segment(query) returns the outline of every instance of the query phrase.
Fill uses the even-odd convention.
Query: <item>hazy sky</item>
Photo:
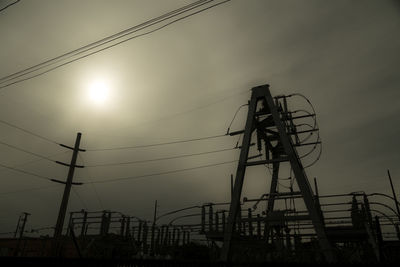
[[[171,25],[159,31],[129,41],[32,79],[0,89],[0,119],[61,143],[73,146],[77,131],[82,132],[82,147],[89,149],[141,145],[224,134],[237,108],[249,100],[251,87],[269,83],[273,94],[303,93],[312,101],[317,113],[323,145],[323,153],[318,163],[308,170],[308,178],[318,177],[320,194],[360,191],[390,193],[386,170],[390,168],[396,190],[400,193],[399,141],[400,129],[398,114],[400,110],[400,6],[398,1],[359,0],[311,1],[234,0]],[[23,0],[0,12],[0,78],[128,28],[192,2],[180,0],[125,1],[85,0]],[[88,183],[71,192],[69,210],[93,210],[112,209],[148,219],[152,217],[154,201],[158,200],[161,213],[172,209],[208,202],[226,201],[229,197],[230,174],[235,173],[236,163],[140,179],[90,185],[90,181],[148,174],[229,161],[238,159],[239,150],[206,155],[130,165],[77,169],[74,180]],[[1,232],[13,231],[20,212],[32,213],[28,228],[54,225],[64,186],[6,169],[0,169],[0,226]],[[224,137],[200,142],[117,151],[88,151],[80,155],[79,164],[88,165],[159,158],[235,147],[238,137]],[[65,180],[68,172],[67,168],[0,144],[0,164],[11,166],[48,177]],[[0,123],[0,141],[57,160],[69,162],[71,155],[70,151]],[[266,191],[271,177],[263,166],[248,171],[243,196],[257,197]],[[88,95],[90,85],[97,82],[108,84],[109,96],[103,104],[95,104]],[[244,108],[233,122],[232,130],[243,129],[246,112]],[[307,107],[300,99],[292,100],[293,107]],[[13,1],[0,1],[2,7]]]

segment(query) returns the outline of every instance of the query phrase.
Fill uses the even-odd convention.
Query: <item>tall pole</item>
[[[77,133],[77,135],[75,145],[73,150],[73,154],[70,165],[69,166],[69,170],[67,180],[66,182],[62,200],[60,207],[56,225],[54,235],[55,240],[57,241],[60,237],[62,233],[65,217],[67,209],[68,202],[71,189],[73,177],[77,159],[81,137],[81,133]]]
[[[20,227],[20,223],[22,218],[22,213],[19,217],[16,229],[14,233],[14,238],[16,238],[18,233],[18,231]]]
[[[155,250],[155,244],[154,240],[155,236],[155,229],[157,217],[157,200],[155,201],[154,214],[152,227],[151,238],[151,255],[154,256]]]
[[[391,177],[390,172],[388,169],[387,172],[389,179],[392,191],[393,197],[395,202],[396,210],[397,208],[397,213],[400,217],[400,212],[399,205],[396,194],[394,188]]]
[[[20,245],[23,237],[24,232],[27,219],[30,214],[26,212],[23,212],[23,213],[20,217],[22,221],[22,225],[20,231],[19,238],[17,244],[17,246],[14,253],[14,256],[18,256],[19,252]],[[22,217],[23,215],[23,219]]]

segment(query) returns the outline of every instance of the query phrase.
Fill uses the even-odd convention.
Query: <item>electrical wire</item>
[[[242,107],[247,106],[248,106],[248,104],[244,104],[240,106],[236,111],[228,127],[227,132],[226,134],[229,135],[230,131],[230,127],[231,127],[238,113],[241,109]]]
[[[156,173],[144,175],[132,176],[128,177],[114,178],[97,181],[91,182],[94,183],[104,183],[120,181],[125,180],[135,180],[150,177],[163,175],[187,171],[198,169],[211,167],[223,165],[233,163],[238,161],[236,160],[232,160],[234,161],[229,161],[218,163],[213,164],[205,165],[189,168],[174,170],[163,172]]]
[[[322,154],[322,142],[319,147],[320,147],[319,153],[317,157],[314,161],[307,165],[302,168],[305,168],[303,169],[308,168],[314,165],[320,158]]]
[[[300,144],[303,143],[311,138],[312,135],[313,137],[313,132],[310,133],[305,137],[299,141]],[[296,128],[302,126],[306,126],[310,128],[308,129],[315,130],[315,126],[313,129],[313,126],[307,123],[301,123],[303,124],[296,125]]]
[[[11,194],[20,193],[24,193],[32,191],[40,190],[44,189],[51,188],[59,187],[59,185],[50,185],[52,186],[47,186],[37,187],[25,189],[13,191],[4,192],[0,192],[0,196]]]
[[[300,159],[305,157],[309,155],[314,151],[319,144],[320,149],[317,157],[314,161],[307,165],[303,167],[304,169],[308,168],[312,166],[320,159],[322,152],[322,142],[321,140],[319,131],[318,131],[316,144],[313,147],[310,151],[305,154],[301,156],[299,156]],[[297,96],[301,97],[302,98],[307,101],[313,112],[314,116],[314,128],[317,128],[318,126],[316,118],[316,114],[314,106],[308,98],[302,94],[298,93],[293,93],[295,94],[288,95],[288,97]],[[308,111],[304,110],[299,110],[297,111],[302,111],[307,113],[310,114]]]
[[[0,89],[10,86],[14,84],[18,83],[37,77],[54,70],[79,60],[98,53],[133,39],[153,33],[181,20],[185,19],[189,17],[214,7],[226,3],[232,0],[226,0],[221,2],[191,13],[190,14],[174,20],[159,27],[144,33],[133,36],[126,39],[113,44],[107,46],[85,55],[79,57],[61,64],[29,77],[18,80],[7,84],[0,87]],[[141,30],[151,26],[167,19],[174,17],[188,11],[186,10],[174,15],[169,18],[163,19],[161,21],[157,22],[147,25],[140,29]],[[108,43],[115,40],[130,34],[132,33],[128,33],[121,36],[105,43]],[[200,6],[211,2],[215,0],[211,0],[207,2],[200,5]],[[94,49],[95,48],[105,44],[95,45]],[[89,49],[84,51],[85,52],[94,48]],[[0,82],[0,83],[4,83],[8,81],[7,81]],[[195,9],[191,8],[187,10]],[[198,2],[203,2],[202,0]],[[135,30],[135,32],[139,30]],[[44,67],[40,67],[40,69]],[[30,71],[30,73],[34,71]],[[15,79],[15,77],[11,79]],[[22,77],[21,76],[16,77]]]
[[[59,143],[51,139],[33,132],[29,130],[23,128],[8,122],[0,119],[0,123],[1,123],[8,126],[19,130],[28,134],[36,137],[43,140],[53,144],[59,145]]]
[[[95,184],[93,184],[93,180],[92,180],[90,172],[86,169],[88,176],[87,177],[90,182],[90,183],[95,194],[97,200],[101,209],[101,210],[105,210],[104,206],[102,202],[99,194],[96,188]],[[78,157],[82,160],[83,165],[85,165],[85,161],[83,155],[80,154],[82,153],[78,153]]]
[[[0,13],[1,12],[13,5],[21,1],[19,0],[17,0],[0,9]]]
[[[65,57],[69,58],[73,56],[78,55],[89,50],[108,43],[117,39],[125,36],[124,34],[135,33],[131,31],[143,27],[151,23],[174,14],[178,12],[199,4],[202,2],[205,2],[205,0],[201,0],[169,12],[158,17],[149,20],[142,23],[129,28],[91,43],[79,48],[63,54],[54,58],[49,59],[43,62],[25,69],[6,76],[0,79],[0,84],[5,82],[22,76],[51,65],[60,61]]]
[[[244,91],[241,91],[239,92],[228,96],[213,102],[200,106],[194,108],[179,112],[169,115],[156,119],[139,123],[133,125],[135,126],[146,125],[144,124],[152,123],[160,121],[164,121],[164,120],[173,118],[181,115],[190,113],[198,110],[207,108],[208,107],[213,105],[218,104],[227,100],[238,95],[247,94],[248,92],[248,90]]]
[[[37,159],[26,162],[12,166],[12,167],[16,168],[17,167],[27,166],[25,165],[31,164],[42,160],[44,160],[40,158],[38,159]],[[64,151],[62,152],[61,152],[47,156],[49,158],[59,155],[69,153],[69,151]],[[5,170],[7,169],[0,169],[0,173],[1,172]]]
[[[36,177],[42,179],[51,181],[52,179],[48,177],[41,175],[33,173],[19,169],[12,167],[4,165],[0,163],[0,166],[4,168],[6,168],[12,170],[16,172],[24,173],[25,174]]]
[[[72,189],[73,192],[76,196],[79,201],[83,206],[85,210],[88,210],[87,206],[77,191],[73,186]]]
[[[278,181],[278,184],[283,187],[287,189],[291,189],[291,187],[289,186],[284,185]]]
[[[91,152],[101,151],[120,150],[126,150],[131,149],[144,148],[158,146],[174,144],[191,142],[205,140],[218,138],[223,137],[228,135],[225,134],[219,134],[221,135],[216,135],[203,137],[188,139],[176,141],[168,142],[158,143],[143,145],[132,146],[116,147],[107,148],[93,149],[86,149],[86,151]]]
[[[142,163],[158,161],[173,159],[189,157],[201,155],[211,154],[221,152],[229,151],[237,149],[238,148],[225,148],[227,149],[223,149],[196,153],[179,155],[175,156],[168,157],[164,157],[152,159],[134,161],[122,162],[110,163],[91,165],[85,165],[85,167],[94,167],[111,166],[126,165]]]
[[[147,21],[143,23],[139,24],[117,33],[79,48],[43,62],[23,70],[10,75],[4,77],[0,79],[0,83],[3,83],[12,80],[41,69],[63,60],[64,56],[67,59],[80,54],[91,50],[92,49],[108,43],[133,33],[137,31],[153,25],[150,23],[157,22],[162,22],[164,18],[173,15],[180,15],[176,13],[191,7],[195,5],[201,4],[201,2],[205,2],[205,0],[201,0],[183,7],[167,13],[160,16]]]
[[[46,156],[29,151],[26,150],[15,146],[4,142],[0,141],[0,145],[1,144],[3,145],[14,149],[28,154],[33,155],[40,158],[51,162],[56,162],[53,159],[49,158]]]

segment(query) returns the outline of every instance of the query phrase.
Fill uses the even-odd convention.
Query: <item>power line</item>
[[[241,109],[243,107],[248,105],[250,104],[244,104],[240,106],[239,107],[236,111],[229,125],[227,130],[227,134],[231,133],[230,132],[230,128],[232,125],[238,113]]]
[[[85,209],[85,210],[89,210],[88,209],[85,203],[77,191],[73,186],[72,188],[72,192],[76,195],[78,199],[81,203]]]
[[[320,158],[322,154],[322,142],[321,140],[319,131],[318,130],[317,136],[317,140],[315,145],[313,146],[312,150],[304,155],[301,156],[301,159],[302,158],[311,153],[315,150],[317,145],[319,144],[319,149],[320,147],[319,153],[317,157],[314,161],[307,165],[303,167],[304,169],[313,166]],[[298,96],[302,98],[307,101],[312,110],[315,117],[314,118],[314,128],[318,127],[317,121],[316,118],[316,114],[315,109],[309,98],[308,98],[302,94],[298,93],[294,93],[294,94],[289,95],[289,97],[296,96]],[[304,112],[308,112],[304,110],[299,110]]]
[[[218,138],[223,137],[228,135],[224,134],[219,134],[221,135],[216,135],[203,137],[190,139],[168,142],[158,143],[143,145],[132,146],[116,147],[107,148],[93,149],[87,149],[85,150],[91,152],[100,151],[121,150],[135,149],[140,148],[144,148],[158,146],[174,144],[190,142],[205,140]]]
[[[46,186],[31,188],[20,190],[4,192],[0,192],[1,197],[3,195],[5,195],[19,193],[29,192],[32,191],[45,189],[50,188],[60,187],[57,185],[52,185],[50,186]]]
[[[8,147],[12,148],[16,150],[21,151],[28,154],[33,155],[42,159],[47,160],[51,162],[55,162],[55,161],[47,157],[40,154],[39,154],[29,151],[26,150],[15,146],[4,142],[0,141],[0,145],[1,144]]]
[[[213,105],[218,104],[227,100],[238,95],[246,94],[250,91],[247,90],[245,91],[241,91],[234,94],[232,94],[228,96],[204,105],[200,106],[194,108],[179,112],[169,115],[156,119],[135,124],[134,126],[144,125],[145,124],[152,123],[168,119],[176,117],[181,115],[190,113],[198,110],[207,108],[208,107]]]
[[[85,165],[85,167],[96,167],[109,166],[126,165],[133,164],[150,162],[166,160],[173,159],[188,157],[203,155],[221,152],[234,150],[237,149],[236,147],[234,148],[229,148],[217,150],[203,152],[197,153],[186,154],[168,157],[164,157],[152,159],[133,161],[124,162],[110,163],[91,165]]]
[[[175,13],[191,7],[191,6],[199,4],[200,2],[204,2],[206,0],[201,0],[183,7],[167,13],[160,16],[144,22],[144,23],[139,24],[112,35],[106,37],[94,42],[88,44],[84,46],[61,55],[47,60],[43,62],[25,69],[6,76],[0,79],[0,84],[5,82],[22,76],[51,65],[60,61],[65,57],[69,56],[70,57],[82,53],[119,38],[126,36],[123,34],[127,34],[134,33],[131,31],[145,26],[148,24],[163,18],[174,14]]]
[[[169,174],[181,172],[193,170],[204,168],[212,167],[222,165],[233,163],[238,161],[236,160],[232,160],[234,161],[229,161],[218,163],[206,165],[199,166],[190,168],[180,169],[169,171],[156,173],[144,175],[117,178],[101,180],[92,182],[93,183],[103,183],[114,182],[124,180],[134,180],[155,176],[157,176]]]
[[[88,174],[88,178],[89,180],[96,197],[97,200],[100,206],[101,210],[105,210],[99,194],[97,190],[95,185],[92,182],[91,175],[89,171],[89,170],[86,169],[86,170]],[[83,165],[85,165],[85,161],[83,155],[82,157],[81,153],[78,153],[78,157],[80,157],[82,161]]]
[[[0,12],[15,4],[19,2],[21,0],[17,0],[15,1],[0,9]]]
[[[14,171],[26,174],[32,176],[42,179],[51,181],[51,178],[37,174],[26,171],[12,167],[4,165],[0,163],[0,166]]]
[[[71,51],[33,66],[4,77],[0,79],[0,83],[12,80],[41,69],[63,60],[64,56],[67,59],[71,57],[88,51],[92,49],[118,39],[142,29],[146,26],[148,27],[150,23],[156,22],[166,17],[173,15],[178,12],[199,4],[206,0],[201,0],[183,7],[167,13],[160,16],[144,22],[112,35],[106,37],[102,39],[86,45],[77,49]]]
[[[59,145],[59,143],[51,139],[33,132],[29,130],[23,128],[8,122],[0,119],[0,123],[1,123],[10,127],[14,128],[31,135],[48,142],[51,143]]]
[[[133,36],[113,44],[107,46],[90,53],[66,62],[42,72],[29,77],[18,80],[7,84],[0,87],[2,89],[11,85],[34,78],[66,65],[108,49],[128,41],[139,37],[144,36],[162,29],[172,24],[209,9],[227,2],[231,0],[225,0],[225,1],[218,3],[194,12],[190,14],[174,20],[161,26],[157,28],[144,33]],[[105,42],[101,44],[96,45],[81,52],[77,53],[78,55],[103,45],[110,42],[121,38],[154,25],[171,18],[203,5],[207,4],[215,0],[210,0],[205,2],[203,1],[197,1],[200,2],[204,2],[195,7],[192,7],[187,10],[179,12],[171,16],[149,24],[143,27],[132,32],[126,33],[121,36]],[[52,65],[54,64],[49,64],[45,66],[40,66],[46,63],[41,63],[37,65],[22,71],[20,71],[25,73],[15,76],[17,73],[8,76],[1,79],[2,80],[0,83],[5,83],[48,66]],[[63,57],[69,53],[50,60],[46,62],[48,62],[58,58]],[[26,71],[33,68],[38,67],[39,65],[40,67],[33,70]],[[76,55],[66,57],[69,58]],[[54,63],[60,62],[59,60]],[[131,28],[138,27],[135,26]],[[87,45],[92,46],[92,44]],[[82,49],[77,49],[76,51]],[[104,38],[106,39],[110,37]],[[8,78],[12,76],[12,78]]]
[[[38,158],[40,159],[37,159],[26,162],[12,166],[15,167],[13,168],[20,167],[33,163],[43,160],[44,159]],[[62,152],[50,155],[48,156],[51,157],[59,155],[68,153],[70,151],[64,151]],[[0,169],[0,172],[4,171],[6,169]]]

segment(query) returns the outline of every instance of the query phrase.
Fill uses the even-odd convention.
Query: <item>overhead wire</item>
[[[87,177],[90,183],[95,194],[95,196],[98,202],[101,209],[101,210],[105,210],[103,203],[97,190],[95,184],[93,184],[93,181],[91,177],[90,171],[87,169],[85,169],[88,175]],[[83,165],[85,166],[85,161],[83,155],[80,154],[82,153],[78,153],[78,157],[82,160]]]
[[[26,129],[16,125],[0,119],[0,123],[1,123],[8,126],[16,129],[26,133],[30,135],[34,136],[47,142],[54,144],[59,145],[59,143],[49,138],[42,135],[38,134]]]
[[[320,150],[319,148],[319,153],[316,159],[312,162],[305,166],[302,167],[304,168],[308,168],[314,165],[320,158],[322,154],[322,144],[319,146]]]
[[[240,106],[239,106],[235,113],[234,114],[234,115],[227,129],[227,133],[225,134],[229,135],[230,131],[230,127],[231,127],[239,111],[240,111],[242,107],[250,105],[248,104],[244,104]]]
[[[148,144],[144,145],[130,146],[112,147],[108,148],[90,149],[90,148],[85,151],[92,152],[101,151],[120,150],[124,150],[142,148],[153,147],[158,146],[175,144],[191,142],[198,141],[206,140],[210,139],[214,139],[227,136],[226,134],[218,134],[220,135],[215,135],[202,137],[196,138],[187,139],[175,141],[158,143]]]
[[[75,188],[76,187],[72,187],[72,190],[73,192],[76,196],[79,201],[83,206],[85,210],[88,210],[86,203],[84,202],[80,195]]]
[[[310,151],[303,155],[299,156],[300,159],[305,157],[309,155],[314,151],[319,144],[319,149],[320,147],[319,153],[317,157],[314,161],[309,164],[305,166],[303,166],[304,169],[313,166],[320,158],[322,154],[322,142],[321,140],[319,130],[317,134],[317,138],[316,142],[313,147]],[[317,128],[318,126],[315,109],[313,105],[309,99],[305,96],[302,94],[298,93],[294,93],[294,94],[287,95],[289,96],[287,97],[298,96],[304,99],[308,103],[312,110],[312,114],[314,114],[314,128]],[[302,111],[307,113],[309,114],[311,113],[305,110],[299,110],[297,111]]]
[[[36,177],[42,179],[51,181],[53,179],[42,175],[41,175],[33,173],[27,171],[12,167],[8,166],[5,165],[0,163],[0,166],[4,168],[6,168],[12,170],[16,172],[24,173],[25,174]]]
[[[32,191],[40,190],[44,189],[51,188],[59,187],[59,185],[54,185],[53,183],[53,185],[38,187],[30,188],[19,190],[3,192],[0,192],[0,196],[12,194],[19,193],[24,193]]]
[[[39,76],[79,60],[98,53],[105,50],[113,47],[128,41],[139,37],[144,36],[162,29],[172,24],[189,17],[209,9],[214,7],[225,3],[231,0],[226,0],[221,2],[220,2],[189,14],[189,15],[184,16],[167,23],[159,27],[144,33],[133,36],[113,44],[107,46],[85,55],[79,57],[61,64],[34,75],[27,78],[24,78],[7,84],[0,87],[2,89],[11,85],[25,81]],[[155,22],[151,24],[144,27],[140,30],[151,26],[160,22]],[[172,16],[173,17],[182,14],[188,11],[182,11],[177,14]],[[215,0],[210,0],[205,2],[207,3],[213,2]],[[94,49],[95,48],[105,44],[95,45]],[[5,83],[10,80],[0,82],[1,83]],[[132,33],[129,33],[122,36],[123,37]],[[187,10],[191,10],[195,8],[191,8]],[[115,40],[105,42],[108,43]],[[11,78],[11,81],[16,78]],[[165,18],[160,21],[166,20]],[[199,2],[203,2],[205,1],[197,1]],[[199,6],[206,4],[204,3]],[[120,36],[116,39],[121,38]],[[16,77],[21,77],[20,75]],[[135,30],[135,32],[139,30]],[[90,48],[89,50],[94,48]],[[40,69],[44,67],[40,67]],[[34,71],[30,71],[30,73]],[[7,79],[7,77],[4,78]],[[85,52],[88,50],[84,51]]]
[[[40,158],[51,162],[55,162],[56,161],[46,156],[33,152],[29,151],[13,145],[0,141],[0,144],[14,149],[31,155],[35,156]]]
[[[37,159],[29,161],[22,163],[12,166],[12,167],[16,168],[17,167],[27,166],[25,165],[31,164],[42,160],[44,159],[40,158],[38,159]],[[49,155],[50,156],[46,156],[49,158],[59,155],[68,153],[70,151],[64,151],[62,152],[61,152]],[[0,169],[0,172],[5,170],[7,169]]]
[[[296,128],[298,127],[305,126],[309,127],[310,130],[316,130],[316,128],[311,125],[307,123],[300,123],[302,124],[298,124],[297,123]],[[300,143],[303,143],[309,139],[313,134],[313,132],[310,133],[303,139],[300,140]]]
[[[228,148],[210,151],[201,152],[197,153],[185,154],[174,156],[167,157],[163,157],[151,159],[133,161],[121,162],[109,163],[99,164],[89,165],[85,165],[85,167],[94,167],[111,166],[124,165],[128,165],[142,163],[158,161],[173,159],[183,158],[188,157],[203,155],[216,153],[234,150],[238,148],[233,147],[235,148]]]
[[[14,73],[1,78],[0,79],[0,84],[10,80],[14,79],[41,69],[48,66],[61,61],[65,57],[70,56],[68,57],[74,56],[87,51],[94,48],[98,47],[99,45],[103,45],[114,40],[126,36],[123,34],[127,34],[134,33],[131,31],[144,26],[150,23],[174,14],[175,13],[191,7],[207,0],[202,0],[187,5],[185,6],[169,12],[158,17],[149,20],[119,32],[83,46],[79,48],[63,54],[59,56],[46,60],[43,62]]]
[[[149,174],[145,175],[140,175],[127,177],[115,178],[101,180],[92,182],[93,183],[104,183],[115,182],[125,180],[134,180],[151,177],[169,174],[187,171],[217,166],[233,163],[238,161],[236,160],[231,160],[233,161],[229,161],[211,164],[194,167],[181,169],[174,170],[156,173]]]
[[[139,123],[134,125],[135,126],[161,121],[172,118],[195,111],[206,108],[213,105],[218,104],[227,100],[238,95],[247,94],[248,92],[248,90],[244,91],[241,91],[237,93],[229,95],[230,96],[225,97],[213,102],[200,106],[194,108],[179,112],[169,115],[156,119]]]
[[[0,9],[0,13],[1,12],[13,5],[18,3],[19,2],[21,1],[19,0],[17,0],[13,2]]]

